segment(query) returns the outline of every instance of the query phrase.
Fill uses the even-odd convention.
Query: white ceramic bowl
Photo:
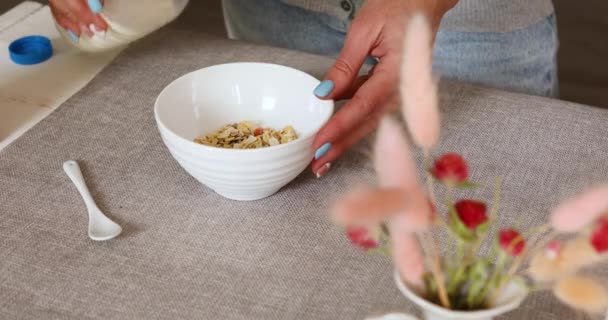
[[[313,91],[320,81],[305,73],[285,66],[260,63],[230,63],[201,69],[182,76],[167,86],[159,95],[155,104],[155,117],[162,139],[177,162],[193,177],[222,196],[236,200],[255,200],[267,197],[275,193],[301,173],[308,165],[314,156],[313,139],[318,130],[324,125],[333,113],[334,101],[323,101],[314,96]],[[287,125],[293,125],[300,138],[286,144],[256,149],[227,149],[205,146],[193,142],[194,137],[212,132],[227,124],[246,120],[254,121],[265,127],[280,129]]]

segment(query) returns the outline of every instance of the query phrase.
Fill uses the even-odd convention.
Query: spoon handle
[[[86,184],[82,175],[79,165],[74,161],[71,160],[64,162],[63,167],[64,170],[76,187],[82,198],[90,214],[94,208],[98,208],[94,201]]]

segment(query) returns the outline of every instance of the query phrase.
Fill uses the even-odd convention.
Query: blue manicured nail
[[[334,89],[334,85],[333,81],[329,80],[323,80],[314,90],[314,94],[319,97],[325,97],[329,95],[332,91]]]
[[[372,66],[378,64],[380,59],[376,57],[370,56],[368,56],[365,61],[365,64],[372,65]]]
[[[100,0],[88,0],[88,5],[92,12],[97,13],[101,12],[103,8],[102,4],[101,4]]]
[[[317,160],[324,156],[327,152],[331,149],[332,145],[331,143],[325,143],[325,144],[318,148],[315,153],[315,160]]]
[[[79,36],[78,36],[70,30],[66,30],[66,32],[68,35],[72,40],[73,41],[77,43],[79,42]]]

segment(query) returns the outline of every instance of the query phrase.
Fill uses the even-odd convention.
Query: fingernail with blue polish
[[[66,30],[66,32],[68,35],[72,40],[73,41],[77,43],[79,42],[79,36],[78,36],[70,30]]]
[[[325,143],[325,144],[318,148],[315,153],[315,160],[317,160],[324,156],[327,152],[331,149],[332,145],[331,143]]]
[[[88,5],[91,11],[95,13],[99,13],[102,11],[103,7],[100,1],[101,0],[88,0]]]
[[[372,65],[372,66],[378,64],[379,62],[379,58],[371,56],[368,56],[365,61],[365,64]]]
[[[325,97],[329,95],[332,91],[334,89],[334,85],[333,81],[329,80],[323,80],[314,90],[314,94],[319,97]]]

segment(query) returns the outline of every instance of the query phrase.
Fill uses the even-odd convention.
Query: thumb
[[[314,89],[314,94],[318,97],[324,99],[338,99],[344,95],[349,89],[353,83],[372,48],[373,40],[374,37],[368,37],[366,30],[360,28],[357,24],[353,24],[346,37],[344,47],[323,81]]]

